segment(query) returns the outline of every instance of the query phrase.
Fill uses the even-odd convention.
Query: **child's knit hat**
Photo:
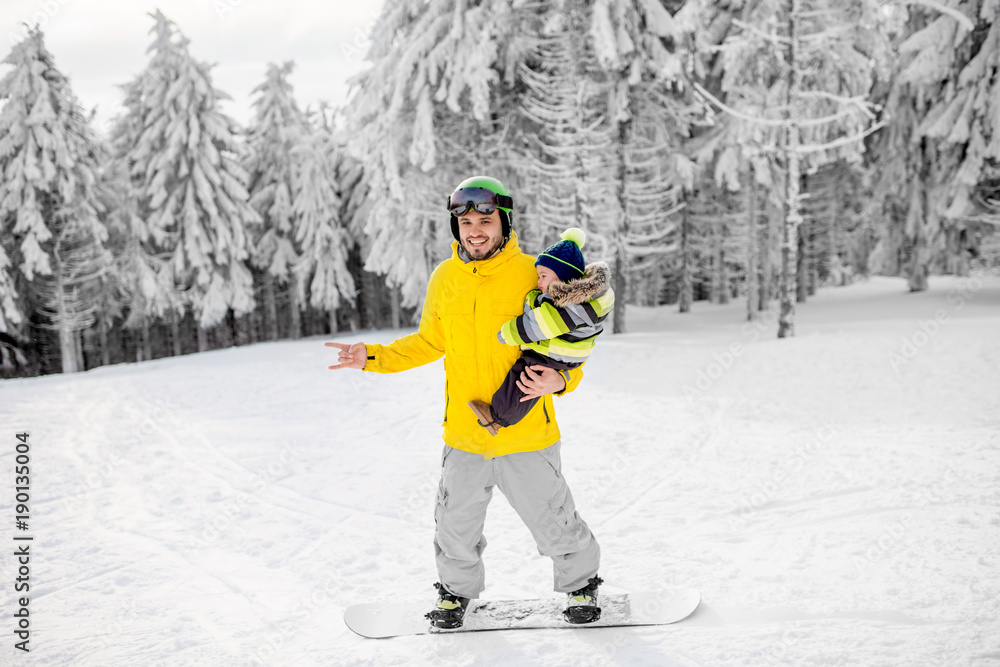
[[[537,257],[535,265],[545,266],[555,272],[561,282],[565,283],[583,277],[586,265],[581,250],[586,240],[586,235],[584,231],[574,227],[566,230],[561,236],[562,240],[548,247]]]

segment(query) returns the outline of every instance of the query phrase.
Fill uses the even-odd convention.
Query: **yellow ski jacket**
[[[365,371],[384,373],[404,371],[445,357],[445,405],[443,426],[445,443],[460,450],[480,454],[487,459],[511,453],[540,450],[558,441],[560,434],[555,418],[552,395],[543,396],[524,419],[492,436],[480,425],[467,402],[476,399],[489,402],[520,353],[518,347],[502,344],[496,334],[507,321],[522,314],[524,296],[538,284],[533,258],[520,250],[516,234],[512,232],[504,250],[487,260],[463,262],[458,253],[458,241],[452,241],[452,256],[438,265],[430,277],[418,331],[386,345],[368,344]],[[574,390],[582,378],[582,371],[578,368],[562,372],[567,381],[564,393]]]

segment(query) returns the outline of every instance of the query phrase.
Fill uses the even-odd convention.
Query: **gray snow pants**
[[[540,554],[553,558],[554,591],[569,592],[583,587],[599,570],[600,548],[592,532],[577,512],[572,495],[561,473],[560,442],[542,450],[509,454],[488,460],[479,455],[466,452],[445,445],[442,457],[442,472],[436,505],[434,546],[440,582],[453,594],[476,599],[485,588],[485,573],[482,556],[487,543],[483,533],[487,510],[494,486],[498,486],[533,535]]]

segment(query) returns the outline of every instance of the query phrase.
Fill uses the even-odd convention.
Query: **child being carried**
[[[577,228],[570,228],[562,234],[561,241],[548,247],[537,258],[535,264],[538,277],[538,289],[530,291],[525,298],[524,314],[505,323],[498,333],[498,339],[505,344],[521,346],[522,356],[514,363],[501,386],[494,394],[490,404],[476,399],[468,404],[493,437],[499,429],[519,422],[537,402],[537,398],[521,402],[524,394],[516,384],[525,367],[540,365],[563,371],[580,366],[590,355],[607,318],[614,306],[614,293],[610,286],[610,270],[606,263],[600,261],[586,266],[581,250],[586,240],[585,232]]]

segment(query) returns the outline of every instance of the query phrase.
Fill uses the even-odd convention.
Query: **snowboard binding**
[[[586,586],[567,594],[567,607],[563,613],[564,619],[570,624],[583,624],[595,622],[601,618],[601,609],[598,605],[598,589],[603,580],[596,575],[589,579]]]
[[[425,615],[433,627],[443,629],[453,629],[461,627],[464,621],[464,615],[470,599],[466,597],[457,596],[452,594],[440,583],[434,583],[438,591],[438,598],[435,609]]]

